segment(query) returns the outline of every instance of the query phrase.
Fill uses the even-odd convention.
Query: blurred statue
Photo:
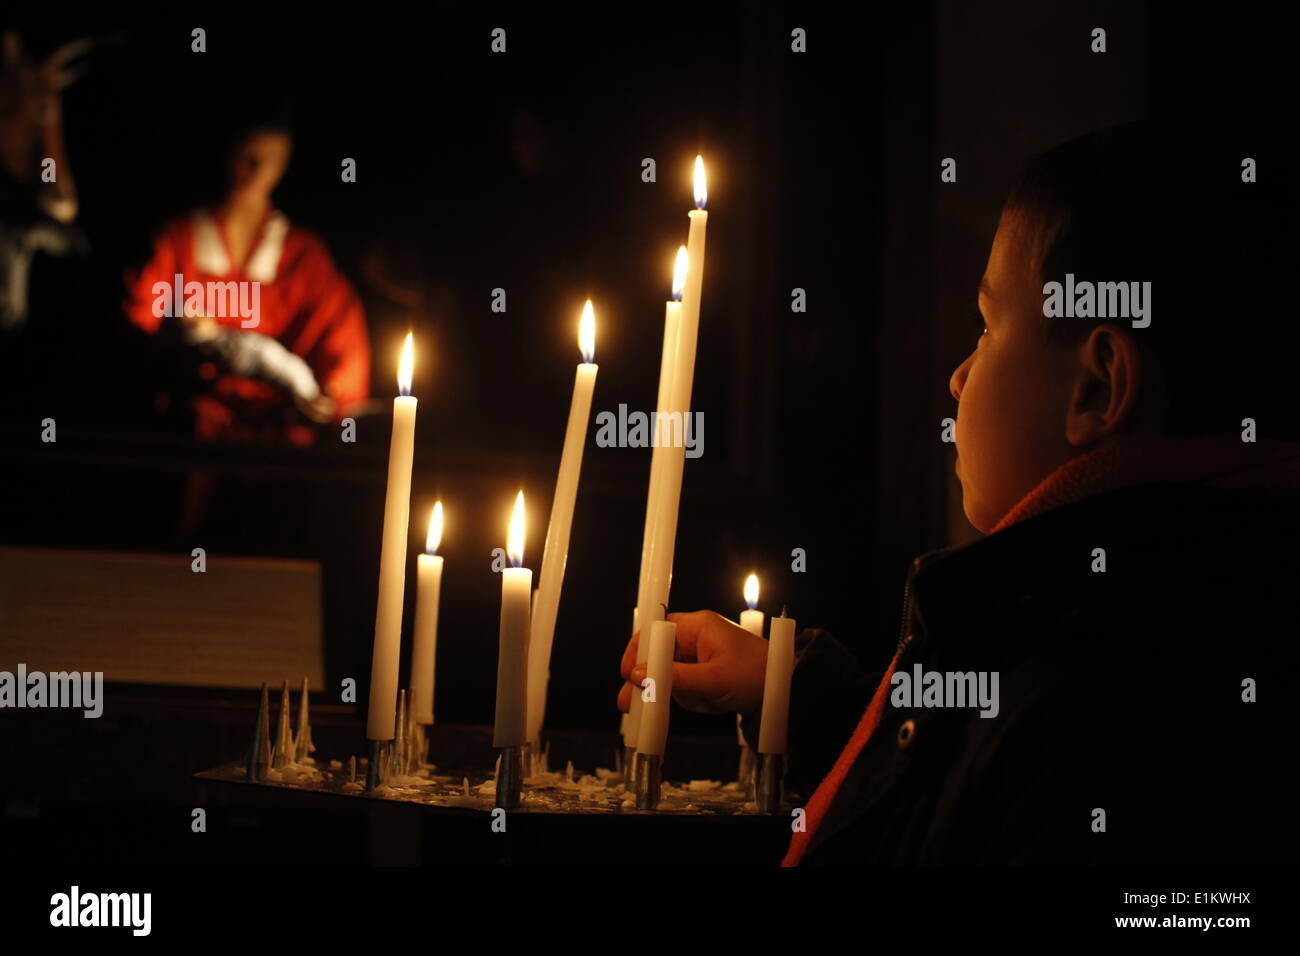
[[[33,257],[38,250],[53,255],[84,254],[87,248],[84,238],[72,224],[78,213],[76,189],[63,140],[61,92],[85,71],[71,62],[104,41],[82,39],[60,47],[41,63],[26,56],[19,34],[7,30],[0,39],[0,256],[0,330],[14,330],[25,324],[28,314],[28,278]]]
[[[292,223],[272,205],[271,195],[288,167],[293,137],[282,119],[248,123],[235,139],[228,157],[226,191],[221,202],[166,225],[154,239],[152,255],[140,272],[127,274],[129,319],[147,332],[167,334],[198,361],[208,387],[192,400],[198,437],[277,441],[283,437],[298,445],[314,441],[317,425],[337,420],[362,407],[369,391],[370,351],[362,303],[318,236]]]

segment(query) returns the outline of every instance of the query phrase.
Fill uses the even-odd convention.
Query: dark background
[[[1254,119],[1288,139],[1294,110],[1296,19],[1290,11],[1197,21],[1173,5],[953,2],[875,6],[732,3],[685,9],[601,6],[509,12],[446,2],[401,10],[366,5],[340,17],[262,7],[253,20],[221,10],[133,18],[107,13],[10,20],[37,53],[79,35],[127,29],[129,43],[97,55],[93,72],[64,94],[65,126],[91,258],[36,261],[28,328],[1,341],[0,542],[140,551],[304,557],[323,561],[328,681],[369,673],[388,429],[386,416],[363,419],[357,445],[327,434],[314,449],[202,448],[156,413],[157,359],[121,315],[122,271],[139,262],[156,227],[213,194],[225,129],[292,92],[296,152],[276,201],[291,219],[320,234],[364,299],[374,352],[372,393],[387,405],[401,336],[411,327],[417,338],[418,445],[412,504],[412,551],[435,496],[448,510],[437,692],[440,721],[488,723],[492,716],[499,583],[488,567],[516,488],[529,499],[528,565],[538,569],[577,355],[574,328],[584,298],[597,306],[599,378],[593,412],[652,405],[673,252],[685,240],[694,154],[708,163],[710,220],[694,407],[705,414],[706,454],[686,467],[671,609],[740,612],[743,576],[758,571],[764,611],[830,628],[872,664],[883,660],[896,636],[902,578],[913,554],[970,537],[939,420],[955,413],[947,378],[974,342],[975,292],[1002,199],[1021,164],[1037,151],[1090,129],[1145,116]],[[635,593],[650,452],[588,443],[554,648],[548,727],[614,731],[620,657]],[[199,463],[220,476],[216,501],[198,530],[176,530],[184,474]],[[674,710],[674,733],[725,732],[731,720]],[[58,444],[40,443],[40,419],[57,418]],[[1094,26],[1107,28],[1109,53],[1088,52]],[[507,28],[508,54],[489,52],[489,31]],[[790,53],[791,28],[808,30],[808,54]],[[208,53],[190,53],[190,28],[206,28]],[[939,183],[942,158],[958,159],[958,182]],[[357,159],[358,182],[340,182],[341,158]],[[790,312],[791,288],[807,290],[807,314]],[[508,312],[489,311],[492,288],[507,289]],[[658,183],[640,181],[642,158],[657,159]],[[807,549],[807,573],[790,570],[794,547]]]

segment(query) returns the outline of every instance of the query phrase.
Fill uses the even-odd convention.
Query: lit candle
[[[589,419],[598,367],[594,362],[595,323],[592,304],[589,299],[585,304],[579,326],[579,346],[583,360],[577,367],[568,421],[544,549],[540,583],[532,610],[531,631],[528,647],[528,713],[527,740],[538,744],[545,708],[551,650],[567,558],[572,521]]]
[[[740,612],[740,626],[756,636],[763,637],[764,617],[763,612],[756,609],[759,597],[759,580],[755,574],[751,573],[747,578],[743,587],[743,594],[748,606],[747,610]],[[741,714],[736,714],[736,724],[738,744],[742,746],[747,746],[741,726]]]
[[[696,156],[694,175],[694,196],[696,209],[690,211],[687,250],[689,265],[682,297],[682,313],[673,380],[673,397],[671,407],[675,410],[681,409],[684,417],[690,409],[698,333],[705,253],[707,218],[707,184],[702,157]]]
[[[647,607],[649,584],[655,549],[655,536],[662,507],[663,485],[662,474],[669,457],[668,438],[672,430],[667,418],[671,398],[672,382],[681,312],[681,302],[688,265],[686,247],[679,247],[674,266],[672,297],[666,304],[660,376],[656,408],[658,424],[654,432],[641,565],[638,587],[638,610],[634,612],[633,633],[648,634],[650,622],[660,618],[662,607],[656,604],[642,621],[639,616],[639,607]],[[640,706],[639,697],[634,696],[632,706],[623,724],[625,746],[634,747],[637,741],[636,729]],[[637,663],[645,663],[649,640],[638,643]]]
[[[756,609],[759,597],[759,580],[756,574],[751,573],[747,578],[743,587],[743,593],[748,609],[740,613],[740,626],[756,636],[763,637],[764,615],[762,611]]]
[[[679,441],[665,449],[660,487],[656,489],[656,524],[652,540],[651,567],[646,588],[649,599],[639,599],[638,604],[642,609],[657,609],[668,604],[685,456],[685,430],[690,411],[697,340],[704,259],[707,190],[702,159],[697,156],[695,171],[695,199],[697,208],[691,211],[687,251],[688,260],[671,382],[669,405],[670,414],[679,417],[682,431]]]
[[[782,616],[771,620],[764,687],[758,752],[765,754],[783,754],[787,753],[789,704],[792,675],[795,663],[795,640],[796,620],[786,617],[783,610]]]
[[[519,746],[525,742],[526,726],[527,654],[529,631],[532,571],[522,566],[525,535],[524,498],[521,490],[516,500],[509,528],[507,553],[512,566],[502,570],[502,598],[499,631],[499,649],[496,705],[493,744],[496,748]]]
[[[649,651],[647,659],[647,683],[653,679],[654,698],[652,702],[643,702],[641,714],[637,747],[640,754],[664,755],[669,719],[669,709],[672,692],[672,667],[675,645],[676,623],[660,620],[652,623],[648,643]],[[644,691],[637,694],[639,700]]]
[[[443,557],[437,554],[443,529],[443,505],[439,500],[434,506],[429,524],[425,552],[419,555],[417,561],[417,602],[410,682],[413,712],[417,724],[430,725],[434,724],[433,709],[435,680],[437,636]]]
[[[373,649],[367,728],[367,738],[376,741],[392,740],[395,735],[394,729],[408,536],[409,506],[417,399],[410,395],[413,367],[413,336],[408,332],[399,363],[398,382],[401,395],[395,397],[382,537],[379,588]]]

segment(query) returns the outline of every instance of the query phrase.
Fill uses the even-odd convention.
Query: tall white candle
[[[413,337],[408,332],[399,363],[398,382],[401,395],[395,397],[381,548],[381,558],[366,737],[372,740],[392,740],[394,733],[408,535],[409,506],[417,399],[409,395],[413,370]]]
[[[598,367],[594,362],[595,321],[592,304],[589,299],[585,304],[579,326],[579,346],[584,360],[577,367],[568,421],[544,549],[540,583],[532,611],[531,631],[528,649],[528,716],[527,739],[538,744],[544,716],[553,638],[567,559],[572,521]]]
[[[417,557],[417,599],[410,681],[411,693],[411,705],[417,724],[426,725],[434,724],[433,709],[435,686],[436,652],[441,583],[443,570],[443,557],[437,554],[443,527],[443,504],[439,501],[434,504],[426,540],[426,551]]]
[[[658,492],[658,503],[648,588],[649,600],[638,601],[642,608],[668,605],[685,455],[684,440],[687,421],[690,414],[699,320],[705,248],[707,190],[702,158],[697,156],[695,171],[695,199],[697,208],[691,211],[687,250],[688,262],[682,300],[682,307],[671,387],[670,414],[678,417],[681,429],[678,442],[666,448],[661,488]]]
[[[689,262],[682,299],[682,318],[673,383],[673,409],[682,409],[683,415],[690,409],[698,333],[705,255],[707,220],[707,185],[702,157],[696,156],[694,175],[694,197],[697,208],[689,212],[689,225],[687,251]]]
[[[648,636],[638,643],[637,663],[644,663],[648,652],[649,625],[662,617],[662,609],[656,604],[643,620],[639,615],[639,608],[647,606],[650,596],[648,591],[655,549],[655,536],[659,525],[664,485],[663,474],[670,452],[667,442],[672,427],[666,419],[669,413],[681,310],[681,302],[688,266],[686,247],[679,247],[674,266],[672,297],[665,305],[665,321],[658,394],[655,408],[657,424],[652,436],[653,446],[638,588],[638,611],[634,613],[633,632]],[[624,725],[624,741],[626,746],[635,746],[637,741],[636,729],[640,710],[639,696],[635,695]]]
[[[499,748],[523,745],[526,734],[527,651],[528,646],[532,579],[532,570],[522,567],[525,532],[523,491],[519,491],[510,523],[507,551],[512,567],[502,569],[502,598],[499,631],[499,649],[493,746]]]
[[[755,574],[751,573],[747,578],[744,585],[743,592],[748,608],[740,614],[740,626],[761,639],[763,635],[764,615],[762,611],[756,609],[759,597],[759,580]],[[736,714],[736,724],[738,744],[745,747],[746,743],[741,726],[741,714]]]
[[[772,619],[766,667],[758,752],[770,754],[786,754],[788,747],[789,703],[792,675],[795,664],[795,639],[796,621],[783,615]]]
[[[672,693],[672,667],[675,645],[676,623],[668,621],[656,621],[651,625],[647,663],[647,680],[653,680],[654,698],[652,702],[643,702],[637,747],[639,753],[664,755],[669,719],[669,711]],[[641,699],[644,690],[636,695]]]
[[[660,495],[661,475],[665,456],[661,449],[666,445],[669,432],[667,417],[671,399],[672,377],[676,359],[676,351],[681,312],[681,302],[688,264],[686,246],[681,246],[678,251],[674,264],[672,296],[665,304],[665,315],[660,374],[655,409],[656,425],[652,433],[652,455],[640,574],[638,584],[638,599],[642,596],[649,574],[655,524],[654,517],[657,513],[657,500]],[[634,634],[639,627],[634,624]]]

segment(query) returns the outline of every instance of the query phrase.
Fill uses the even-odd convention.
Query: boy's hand
[[[669,614],[667,619],[677,624],[673,671],[673,697],[686,709],[707,713],[747,712],[762,703],[768,642],[712,611]],[[641,681],[646,677],[646,664],[636,664],[640,634],[633,634],[622,658],[621,675],[628,681],[619,692],[618,706],[621,711],[629,711],[632,693],[640,691]]]

